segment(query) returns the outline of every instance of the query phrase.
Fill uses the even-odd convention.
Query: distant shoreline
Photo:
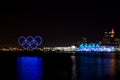
[[[120,52],[76,52],[72,53],[74,52],[69,53],[65,52],[66,53],[62,52],[61,53],[59,52],[54,52],[48,51],[50,52],[36,51],[13,51],[15,52],[9,51],[0,51],[0,56],[49,56],[47,57],[52,56],[91,56],[104,57],[120,57]]]

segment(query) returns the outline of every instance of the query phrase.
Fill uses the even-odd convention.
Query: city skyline
[[[71,8],[69,4],[64,4],[62,7],[55,5],[50,6],[50,4],[48,5],[49,4],[44,5],[45,4],[40,5],[39,3],[41,3],[39,1],[37,2],[34,1],[29,3],[28,5],[26,1],[25,2],[25,3],[20,2],[16,2],[17,5],[15,5],[11,2],[4,4],[5,7],[1,8],[0,17],[0,28],[1,26],[0,33],[0,38],[1,36],[0,43],[0,47],[5,46],[19,46],[17,42],[17,40],[19,37],[20,36],[30,36],[28,35],[34,36],[39,35],[43,37],[43,42],[42,46],[66,46],[70,44],[73,44],[79,41],[83,38],[85,37],[90,42],[92,42],[101,41],[104,34],[104,32],[109,31],[113,28],[114,28],[116,36],[119,37],[120,33],[120,21],[119,8],[116,3],[111,2],[110,1],[108,5],[107,2],[103,3],[101,3],[103,2],[94,4],[91,2],[87,3],[83,1],[81,4],[75,6],[74,2],[72,7],[71,5]],[[47,7],[42,7],[43,5],[46,6]],[[20,7],[18,6],[23,5]],[[112,7],[110,6],[113,5]],[[68,6],[70,7],[65,7]]]

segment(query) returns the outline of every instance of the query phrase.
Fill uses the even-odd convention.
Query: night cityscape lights
[[[45,47],[39,47],[42,43],[42,37],[40,36],[33,36],[35,37],[31,36],[26,36],[28,37],[20,36],[18,39],[18,44],[23,48],[16,48],[18,47],[11,48],[13,47],[7,48],[1,48],[1,51],[27,51],[25,50],[30,51],[37,50],[45,52],[53,51],[57,52],[55,51],[60,52],[109,52],[120,51],[120,39],[115,37],[114,38],[115,34],[114,29],[112,29],[111,32],[105,32],[105,34],[103,36],[103,41],[100,42],[96,44],[97,43],[87,43],[87,38],[82,38],[82,41],[79,43],[75,45],[71,44],[71,46],[64,46],[48,47],[43,46]]]

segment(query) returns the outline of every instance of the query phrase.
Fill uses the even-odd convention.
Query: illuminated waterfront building
[[[90,51],[95,51],[104,52],[102,51],[106,52],[110,52],[115,51],[115,50],[114,46],[101,46],[98,44],[93,44],[95,43],[89,44],[85,43],[87,44],[80,44],[79,49],[78,47],[77,51],[85,51],[85,52],[87,51],[92,52]]]

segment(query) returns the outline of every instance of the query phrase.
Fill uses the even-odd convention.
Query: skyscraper
[[[115,37],[115,32],[113,28],[111,31],[112,32],[105,32],[103,38],[103,42],[101,42],[105,45],[112,45],[116,42],[114,41]]]
[[[115,35],[114,29],[112,29],[111,33],[111,37],[114,37]]]

